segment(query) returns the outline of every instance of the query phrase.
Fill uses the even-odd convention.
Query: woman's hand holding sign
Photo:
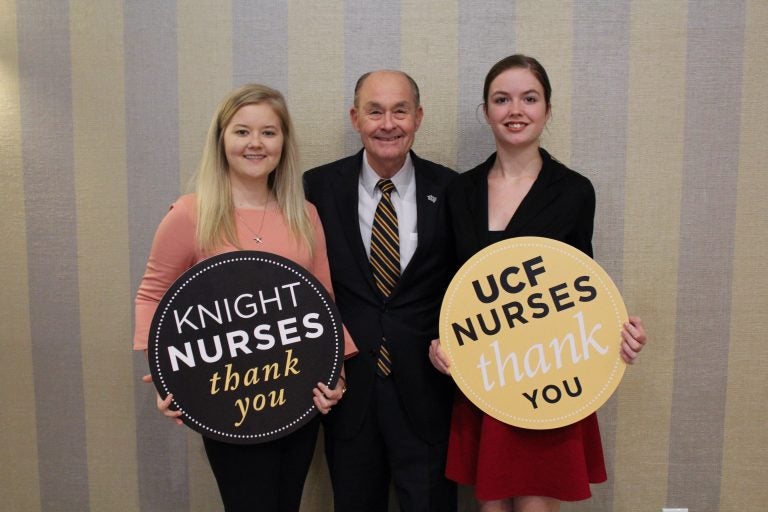
[[[647,336],[641,319],[636,316],[629,316],[629,320],[625,323],[621,332],[622,337],[621,350],[621,358],[628,364],[634,364],[637,357],[647,341]]]
[[[442,349],[440,343],[440,339],[433,339],[429,348],[429,358],[435,368],[443,374],[450,375],[450,360]]]
[[[169,393],[165,400],[160,397],[159,393],[155,392],[156,396],[156,405],[158,410],[165,416],[172,420],[178,425],[182,425],[183,423],[180,417],[182,413],[179,411],[170,409],[170,406],[173,400],[173,395]],[[151,373],[142,377],[143,382],[151,384],[153,383]]]
[[[332,389],[323,383],[318,381],[317,387],[312,391],[314,395],[313,400],[315,405],[320,413],[327,414],[331,409],[335,405],[339,402],[346,390],[346,382],[343,373],[339,378],[335,387]]]

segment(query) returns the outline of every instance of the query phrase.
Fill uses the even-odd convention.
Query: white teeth
[[[508,126],[513,129],[519,129],[524,127],[526,125],[523,123],[509,123]]]

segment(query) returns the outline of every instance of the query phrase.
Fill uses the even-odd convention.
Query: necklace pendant
[[[258,243],[262,243],[263,240],[262,237],[258,236],[256,236],[252,239]]]

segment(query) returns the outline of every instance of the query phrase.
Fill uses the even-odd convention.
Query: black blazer
[[[488,194],[487,177],[496,157],[495,152],[485,162],[461,175],[454,181],[448,192],[448,209],[456,245],[456,256],[459,266],[480,250],[500,239],[522,236],[538,236],[557,240],[569,244],[592,257],[592,238],[595,208],[595,193],[591,182],[585,177],[571,170],[555,159],[544,150],[540,148],[543,164],[539,175],[508,224],[502,237],[492,237],[488,231]]]
[[[445,209],[445,190],[456,175],[452,170],[410,154],[415,168],[418,240],[417,248],[391,296],[385,300],[375,285],[359,228],[358,211],[358,187],[363,155],[362,150],[354,155],[306,172],[304,178],[307,199],[316,206],[324,229],[335,297],[344,322],[359,350],[359,354],[345,362],[348,390],[344,397],[326,418],[327,427],[331,435],[341,438],[353,437],[358,431],[372,397],[378,347],[385,336],[393,362],[393,379],[406,411],[417,433],[427,442],[443,442],[447,438],[453,389],[452,380],[434,369],[428,358],[428,348],[431,340],[438,337],[439,308],[454,267],[452,242]]]

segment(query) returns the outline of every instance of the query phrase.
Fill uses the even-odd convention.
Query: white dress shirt
[[[418,245],[415,170],[409,153],[403,166],[391,179],[396,189],[391,194],[392,203],[398,218],[398,223],[400,243],[400,262],[401,272],[406,268]],[[364,150],[362,168],[360,174],[358,189],[358,210],[360,230],[367,254],[370,259],[370,239],[374,214],[382,195],[381,190],[376,186],[381,177],[368,165],[367,154]]]

